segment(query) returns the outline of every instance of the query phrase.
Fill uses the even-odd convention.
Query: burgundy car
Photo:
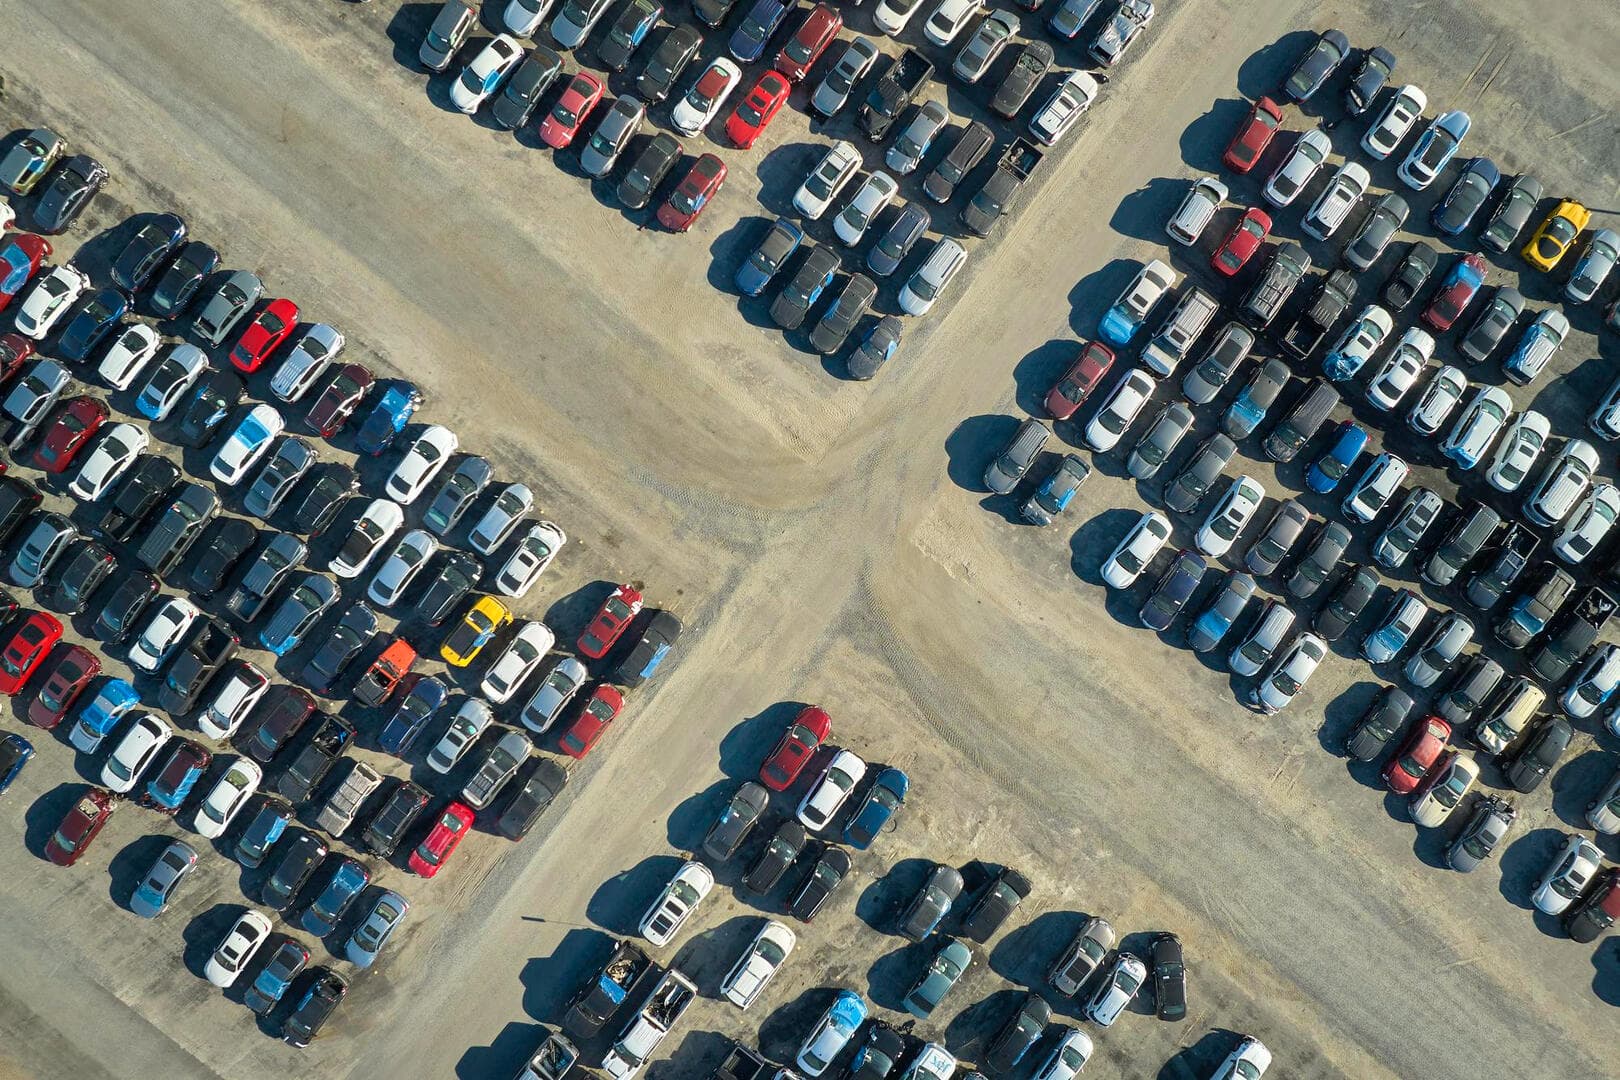
[[[371,370],[358,363],[343,364],[328,383],[307,413],[307,423],[325,438],[331,438],[346,424],[363,398],[374,384],[375,378]]]
[[[657,217],[660,224],[673,232],[685,232],[696,222],[711,199],[721,190],[727,175],[727,166],[716,155],[705,153],[693,164],[669,198],[658,210]]]
[[[100,788],[90,788],[70,808],[46,845],[45,854],[47,859],[59,866],[71,866],[80,858],[111,816],[117,804],[117,799],[111,792]]]
[[[604,95],[604,85],[594,75],[580,71],[569,83],[560,98],[539,127],[540,139],[555,150],[567,147],[577,135],[585,121]]]
[[[100,673],[101,663],[96,654],[79,645],[70,645],[55,655],[45,676],[45,680],[28,710],[28,721],[41,728],[50,729],[57,726],[91,680]]]
[[[1451,731],[1450,725],[1439,716],[1430,716],[1415,724],[1408,736],[1383,769],[1382,776],[1391,791],[1401,795],[1409,795],[1438,760],[1446,748]]]
[[[819,747],[830,737],[831,721],[828,712],[816,706],[806,706],[788,727],[778,744],[765,761],[760,771],[760,781],[771,790],[782,791],[790,787]]]
[[[82,395],[70,399],[59,405],[32,460],[34,466],[52,474],[59,474],[68,468],[77,454],[93,436],[110,414],[108,406],[98,398]]]
[[[276,348],[289,337],[298,324],[299,312],[295,303],[285,298],[277,298],[271,300],[246,327],[230,355],[231,363],[241,371],[250,373],[256,371]]]
[[[1068,419],[1097,387],[1110,369],[1116,356],[1105,344],[1093,341],[1086,344],[1077,359],[1053,387],[1045,399],[1045,408],[1054,419]]]
[[[34,234],[13,234],[0,250],[0,311],[8,306],[21,292],[46,258],[50,256],[53,250],[49,241]]]
[[[9,382],[35,353],[35,343],[22,335],[14,333],[0,335],[0,385]]]
[[[1236,173],[1246,174],[1253,168],[1284,121],[1282,109],[1268,97],[1262,97],[1253,104],[1250,114],[1234,135],[1223,156],[1223,162]]]
[[[775,69],[794,83],[802,81],[818,59],[842,29],[843,21],[841,15],[826,3],[821,3],[810,11],[791,40],[781,49],[774,63]]]
[[[1423,321],[1437,331],[1448,331],[1478,293],[1486,278],[1486,264],[1480,254],[1469,254],[1454,264],[1422,316]]]
[[[1238,273],[1264,242],[1272,226],[1272,221],[1269,215],[1259,208],[1249,208],[1235,225],[1211,258],[1211,267],[1221,274],[1230,277]]]
[[[59,620],[46,612],[34,612],[17,630],[0,654],[0,694],[13,695],[20,691],[41,664],[52,647],[61,639],[63,628]]]

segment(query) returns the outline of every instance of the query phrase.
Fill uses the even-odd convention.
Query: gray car
[[[447,0],[430,26],[419,51],[419,59],[424,66],[435,73],[445,71],[456,53],[465,42],[478,19],[478,5],[464,0]]]
[[[284,581],[293,568],[303,561],[307,554],[307,546],[301,539],[289,533],[280,533],[271,537],[243,572],[239,584],[228,596],[225,603],[226,610],[240,621],[249,622],[256,617],[267,601]]]
[[[509,130],[519,129],[529,121],[540,99],[559,76],[564,66],[563,58],[555,51],[542,45],[535,45],[494,97],[490,113],[495,122]]]
[[[849,334],[860,319],[867,313],[878,292],[876,284],[864,274],[854,273],[848,278],[843,289],[823,314],[810,336],[810,345],[821,354],[835,353],[842,348]]]
[[[900,209],[899,214],[868,253],[867,264],[873,274],[882,277],[892,274],[906,257],[931,224],[930,215],[924,207],[913,203],[908,203]]]
[[[41,128],[33,130],[21,138],[0,160],[0,182],[14,195],[26,197],[50,170],[65,152],[65,142],[51,130]]]
[[[909,174],[917,168],[933,141],[949,121],[950,114],[944,103],[931,99],[923,105],[887,150],[885,159],[890,169],[900,175]]]
[[[1138,440],[1128,459],[1127,470],[1134,479],[1143,480],[1153,477],[1192,427],[1194,420],[1192,412],[1184,403],[1177,401],[1165,405]]]
[[[1227,435],[1216,433],[1199,445],[1182,469],[1165,487],[1164,497],[1167,507],[1178,513],[1189,513],[1194,511],[1236,453],[1236,445]]]
[[[368,969],[374,964],[377,956],[409,911],[409,902],[400,894],[391,890],[383,890],[346,945],[345,956],[350,962],[363,969]]]
[[[194,329],[197,335],[212,346],[220,345],[240,320],[263,295],[264,287],[257,275],[239,270],[230,273],[206,300],[194,321]]]
[[[764,811],[768,803],[768,791],[757,782],[749,781],[740,787],[711,826],[702,844],[702,853],[717,863],[723,863],[733,856]]]
[[[1327,580],[1342,561],[1352,538],[1348,528],[1340,522],[1324,522],[1287,580],[1286,589],[1291,596],[1302,599],[1312,597]]]
[[[25,588],[33,588],[41,583],[53,565],[67,548],[79,535],[78,527],[63,515],[53,512],[43,512],[35,518],[34,525],[26,534],[11,563],[9,575],[12,582]]]
[[[244,499],[244,509],[266,521],[273,515],[294,487],[313,466],[318,458],[317,452],[307,441],[299,437],[283,439],[262,469]]]
[[[529,756],[533,746],[527,735],[520,731],[508,729],[489,752],[462,791],[462,801],[475,812],[487,808]]]
[[[1208,404],[1228,382],[1240,364],[1247,358],[1255,343],[1254,333],[1238,322],[1229,322],[1220,329],[1203,357],[1184,377],[1182,384],[1183,393],[1194,405]]]
[[[553,724],[563,709],[588,678],[588,672],[580,661],[570,656],[562,659],[553,667],[521,713],[521,722],[532,731],[542,734]]]
[[[1476,652],[1462,668],[1446,693],[1435,704],[1435,711],[1455,728],[1467,722],[1504,679],[1506,675],[1503,667],[1496,661]]]
[[[959,80],[970,85],[979,81],[1011,42],[1021,25],[1017,15],[1003,9],[995,9],[978,26],[974,33],[957,55],[952,66],[952,72]]]
[[[938,926],[962,892],[964,883],[960,872],[950,866],[936,865],[902,916],[900,923],[900,933],[914,941],[923,941]]]
[[[877,46],[864,36],[857,36],[849,41],[839,59],[818,84],[809,102],[810,111],[824,118],[830,118],[845,106],[857,81],[870,71],[879,53]]]
[[[179,884],[195,866],[198,858],[197,852],[183,841],[176,840],[171,842],[155,862],[132,894],[129,907],[134,913],[144,918],[154,918],[165,910]]]
[[[902,322],[896,315],[884,315],[872,328],[846,361],[846,367],[850,378],[864,381],[872,378],[898,349],[902,334]]]
[[[463,459],[441,487],[424,515],[423,526],[441,539],[452,530],[472,503],[490,483],[493,476],[493,468],[485,458],[474,455]]]
[[[1521,174],[1508,184],[1487,224],[1480,234],[1479,240],[1482,245],[1499,253],[1507,253],[1530,220],[1544,193],[1542,184],[1532,176]]]
[[[1345,747],[1351,759],[1364,762],[1373,760],[1383,751],[1396,732],[1403,731],[1416,704],[1409,695],[1394,686],[1385,686],[1372,706],[1357,722],[1351,731]]]
[[[108,170],[94,158],[82,154],[69,157],[56,168],[36,202],[33,213],[34,227],[37,232],[54,235],[66,231],[83,212],[97,193],[104,187],[109,177]]]
[[[1065,454],[1054,470],[1026,500],[1021,508],[1021,516],[1025,521],[1038,526],[1049,526],[1069,504],[1091,472],[1091,467],[1076,454]]]
[[[1525,297],[1511,286],[1500,286],[1494,293],[1458,344],[1459,351],[1476,363],[1484,361],[1513,328],[1526,306]]]
[[[1517,818],[1517,810],[1510,802],[1498,796],[1488,795],[1480,799],[1466,825],[1446,853],[1447,864],[1453,869],[1465,873],[1473,871],[1489,858],[1502,843]]]
[[[267,622],[259,636],[261,644],[277,656],[284,656],[296,646],[319,619],[336,601],[340,592],[332,579],[313,573],[306,573]]]
[[[1405,565],[1414,549],[1437,520],[1444,504],[1437,494],[1423,486],[1409,492],[1389,525],[1373,546],[1373,558],[1382,566],[1390,570],[1397,570]]]
[[[646,113],[646,107],[640,100],[629,94],[617,99],[603,117],[587,144],[580,152],[580,166],[587,174],[598,179],[605,177],[612,169],[621,153],[640,128]]]
[[[1102,916],[1092,916],[1084,924],[1066,949],[1056,959],[1048,973],[1048,982],[1060,993],[1068,997],[1074,997],[1104,961],[1116,942],[1116,931]]]
[[[1188,630],[1188,644],[1195,652],[1206,653],[1217,647],[1240,617],[1256,590],[1256,582],[1250,575],[1237,571],[1229,571],[1224,582],[1207,605],[1193,620]]]
[[[1344,250],[1343,257],[1345,263],[1358,270],[1366,270],[1378,259],[1409,216],[1410,206],[1398,193],[1389,192],[1377,201]]]

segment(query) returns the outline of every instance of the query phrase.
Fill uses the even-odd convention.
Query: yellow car
[[[1575,201],[1565,200],[1560,202],[1538,228],[1521,252],[1526,260],[1543,271],[1552,271],[1590,220],[1591,211]]]
[[[469,609],[441,646],[440,655],[445,662],[454,667],[465,667],[471,663],[500,628],[512,622],[513,616],[509,608],[495,597],[486,595],[480,597]]]

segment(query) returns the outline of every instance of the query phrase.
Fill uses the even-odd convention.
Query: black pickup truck
[[[998,162],[995,170],[961,210],[960,219],[962,225],[977,236],[986,237],[995,223],[1010,207],[1014,198],[1044,155],[1042,150],[1026,139],[1018,138],[1006,148]]]
[[[908,48],[889,68],[868,93],[859,110],[858,121],[864,133],[873,142],[881,141],[934,72],[933,63],[916,50]]]
[[[295,805],[306,800],[325,777],[355,735],[355,729],[341,717],[328,715],[278,779],[277,792]]]
[[[213,618],[204,615],[177,657],[171,663],[159,696],[159,705],[173,716],[183,716],[193,709],[204,688],[237,652],[239,639]]]
[[[631,942],[621,940],[604,966],[579,991],[571,1003],[562,1023],[566,1032],[579,1040],[593,1038],[627,999],[635,987],[655,966],[645,952]]]
[[[1305,361],[1321,343],[1349,307],[1355,290],[1354,276],[1342,269],[1335,269],[1323,279],[1306,307],[1293,321],[1280,337],[1281,349],[1296,360]]]

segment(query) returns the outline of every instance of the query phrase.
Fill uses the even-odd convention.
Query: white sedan
[[[398,504],[386,498],[376,498],[365,508],[341,547],[328,566],[331,573],[342,579],[354,579],[368,566],[382,546],[404,525],[404,511]]]
[[[1414,327],[1407,330],[1367,388],[1366,395],[1370,403],[1382,410],[1393,409],[1415,384],[1432,355],[1435,345],[1433,337],[1420,328]]]
[[[1602,864],[1602,855],[1599,849],[1581,834],[1571,834],[1540,881],[1533,897],[1534,907],[1549,915],[1560,915],[1570,907],[1590,883]]]
[[[1361,369],[1392,332],[1394,324],[1391,315],[1378,305],[1368,305],[1353,323],[1347,326],[1325,355],[1323,363],[1324,371],[1328,378],[1337,381],[1349,380]]]
[[[521,599],[530,589],[538,578],[550,565],[566,541],[566,536],[560,528],[551,522],[543,520],[531,526],[496,576],[495,587],[500,594]]]
[[[554,0],[509,0],[502,13],[502,22],[511,33],[520,38],[531,37],[549,12]]]
[[[818,220],[859,171],[860,155],[852,143],[841,139],[832,145],[798,189],[793,198],[793,205],[807,220]]]
[[[262,403],[253,406],[231,431],[217,452],[210,466],[210,473],[224,485],[235,485],[259,462],[286,425],[280,413],[271,406]]]
[[[1398,147],[1424,112],[1427,104],[1426,94],[1416,85],[1408,84],[1399,89],[1369,128],[1361,140],[1361,147],[1375,160],[1384,160]]]
[[[112,487],[124,474],[140,454],[146,450],[150,442],[148,432],[134,424],[119,422],[103,428],[96,444],[80,464],[77,473],[69,485],[69,492],[82,501],[94,501]]]
[[[124,390],[130,386],[155,355],[161,341],[156,331],[146,324],[136,323],[124,330],[109,348],[98,367],[98,376],[115,389]]]
[[[714,882],[713,873],[704,865],[694,860],[685,863],[680,867],[657,899],[644,915],[638,929],[641,937],[659,948],[668,944],[691,914],[712,889]]]
[[[1461,400],[1468,387],[1466,376],[1460,369],[1452,365],[1444,365],[1432,377],[1407,417],[1408,426],[1419,434],[1433,436],[1449,417]]]
[[[1416,825],[1430,828],[1442,826],[1470,790],[1481,772],[1479,766],[1470,755],[1459,752],[1451,752],[1451,759],[1431,782],[1426,776],[1412,799],[1410,806],[1411,817]]]
[[[924,25],[924,35],[933,44],[940,47],[948,46],[972,18],[983,10],[980,0],[942,0]]]
[[[317,323],[305,330],[276,372],[270,383],[271,390],[281,401],[292,402],[298,401],[325,372],[345,346],[345,337],[329,324]]]
[[[505,33],[494,38],[468,62],[451,87],[450,94],[452,103],[465,114],[473,114],[496,91],[524,57],[524,50],[516,39]]]
[[[1304,686],[1326,655],[1327,647],[1325,640],[1313,633],[1307,632],[1299,635],[1289,647],[1273,663],[1270,671],[1251,692],[1250,702],[1258,710],[1266,714],[1272,714],[1286,707]]]
[[[382,607],[389,607],[396,603],[414,578],[440,548],[439,541],[424,529],[413,529],[402,537],[372,579],[367,593],[368,599]]]
[[[1106,452],[1114,448],[1130,425],[1137,418],[1157,387],[1157,383],[1149,373],[1140,368],[1131,368],[1116,382],[1109,395],[1088,423],[1084,433],[1085,442],[1095,452]]]
[[[15,328],[25,336],[37,341],[44,338],[91,284],[89,276],[69,264],[54,268],[38,280],[19,306],[15,316]]]
[[[469,547],[480,554],[488,555],[503,543],[533,506],[534,496],[528,487],[520,483],[512,483],[503,488],[492,504],[470,531],[468,539]]]
[[[729,59],[717,56],[694,81],[686,94],[673,107],[670,114],[672,126],[686,135],[695,135],[711,122],[741,80],[741,70]]]
[[[149,419],[159,422],[166,419],[175,406],[192,388],[209,366],[206,354],[198,347],[189,343],[179,343],[173,347],[148,378],[136,401],[136,410]]]
[[[101,774],[102,786],[117,794],[126,794],[134,787],[140,776],[172,738],[172,728],[161,719],[150,713],[141,713],[110,754]]]
[[[1593,485],[1573,511],[1553,544],[1553,550],[1558,557],[1571,564],[1581,563],[1608,535],[1620,514],[1620,490],[1611,484],[1601,482]]]
[[[892,37],[897,37],[921,7],[923,0],[881,0],[873,13],[873,20],[878,29]]]
[[[222,834],[257,789],[263,778],[263,771],[257,763],[244,757],[236,760],[210,791],[196,810],[194,824],[199,835],[209,839],[217,838]]]
[[[1100,87],[1095,77],[1084,71],[1075,71],[1062,81],[1047,102],[1036,112],[1029,124],[1030,133],[1045,145],[1054,145],[1096,100]]]
[[[1264,489],[1260,482],[1247,475],[1241,475],[1232,480],[1226,491],[1208,513],[1194,540],[1194,544],[1199,552],[1210,558],[1218,558],[1230,551],[1237,538],[1254,517],[1265,495]]]
[[[441,774],[449,773],[471,745],[475,742],[492,721],[493,715],[489,706],[480,699],[468,697],[452,719],[446,732],[427,757],[428,766]]]
[[[168,599],[156,610],[128,652],[128,662],[133,668],[149,674],[155,673],[173,649],[201,615],[200,609],[185,598],[176,596]]]
[[[1141,516],[1102,565],[1101,576],[1108,586],[1118,589],[1127,588],[1135,582],[1143,570],[1166,544],[1171,534],[1171,523],[1158,511],[1147,511]]]
[[[1210,1080],[1260,1080],[1272,1062],[1272,1055],[1262,1042],[1253,1036],[1245,1036],[1211,1076]]]
[[[272,929],[271,921],[262,914],[251,910],[244,913],[231,928],[206,965],[205,975],[209,982],[219,988],[229,988],[248,965],[259,948],[269,939]]]
[[[431,425],[422,432],[409,447],[386,483],[385,490],[388,496],[403,506],[408,505],[418,498],[448,462],[459,446],[459,440],[455,433],[441,425]]]
[[[1292,203],[1315,176],[1331,152],[1331,141],[1326,131],[1317,128],[1300,136],[1273,172],[1262,190],[1263,197],[1274,206],[1284,208]]]
[[[1094,1052],[1094,1044],[1089,1035],[1080,1029],[1065,1026],[1065,1032],[1042,1065],[1035,1073],[1032,1080],[1072,1080],[1083,1068]]]
[[[857,755],[846,749],[841,749],[828,764],[803,798],[797,810],[798,820],[810,830],[818,830],[828,825],[864,776],[867,768],[866,763]]]
[[[1551,433],[1550,422],[1546,416],[1531,409],[1518,416],[1502,438],[1486,476],[1487,481],[1499,491],[1510,492],[1517,490],[1528,476],[1546,445]],[[1505,392],[1499,391],[1505,399]]]
[[[766,920],[765,925],[734,965],[721,984],[722,995],[731,1003],[745,1010],[754,1003],[791,953],[796,943],[796,936],[790,928],[775,920]]]
[[[537,668],[556,641],[554,634],[543,622],[535,620],[523,622],[510,642],[492,663],[480,685],[480,692],[494,704],[499,705],[508,701]]]

